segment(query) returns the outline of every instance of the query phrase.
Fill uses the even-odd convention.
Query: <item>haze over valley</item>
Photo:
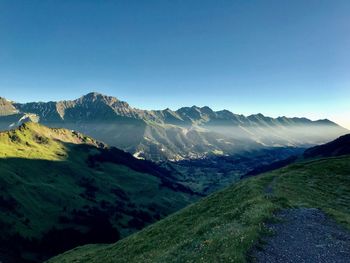
[[[272,118],[259,114],[247,116],[239,115],[226,110],[217,111],[215,112],[208,107],[184,107],[174,111],[169,109],[148,111],[131,107],[127,102],[121,101],[114,97],[93,92],[72,101],[17,103],[1,99],[2,104],[0,124],[3,129],[14,127],[28,120],[41,123],[51,127],[64,127],[79,131],[94,137],[112,146],[116,146],[129,152],[138,158],[144,158],[156,161],[165,160],[177,161],[189,158],[193,159],[206,157],[212,155],[224,155],[245,152],[270,147],[306,147],[327,142],[348,132],[346,129],[327,119],[314,121],[304,118],[290,118],[284,117]]]

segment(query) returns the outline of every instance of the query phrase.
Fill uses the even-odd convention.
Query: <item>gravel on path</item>
[[[283,263],[294,262],[301,263],[305,262],[310,263],[328,263],[332,262],[337,263],[350,262],[350,231],[339,225],[319,209],[311,208],[299,208],[295,209],[284,209],[275,215],[281,222],[267,225],[274,234],[263,239],[264,244],[261,248],[255,247],[251,252],[251,257],[253,262]]]

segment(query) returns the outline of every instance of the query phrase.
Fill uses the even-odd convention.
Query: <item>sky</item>
[[[121,0],[80,0],[0,0],[0,96],[20,102],[73,99],[92,91],[103,93],[126,101],[132,106],[145,109],[176,109],[183,106],[209,106],[215,110],[227,109],[236,113],[251,114],[260,112],[269,116],[303,116],[313,119],[328,118],[350,129],[350,0],[295,0],[291,1],[269,0]]]

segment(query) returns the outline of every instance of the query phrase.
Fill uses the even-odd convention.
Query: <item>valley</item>
[[[192,190],[205,196],[239,181],[243,177],[257,171],[263,167],[273,165],[277,162],[285,162],[286,160],[293,159],[293,160],[303,153],[305,149],[296,147],[275,147],[237,154],[229,156],[212,156],[201,159],[192,159],[175,162],[162,162],[160,165],[171,171],[176,180],[192,189]],[[269,170],[274,170],[270,168]]]
[[[65,253],[47,261],[51,263],[91,262],[228,262],[264,262],[255,257],[266,250],[267,255],[275,256],[268,251],[270,243],[264,238],[272,235],[268,226],[274,223],[279,223],[277,211],[320,211],[319,214],[325,214],[328,221],[336,220],[338,232],[344,239],[333,237],[329,242],[341,242],[342,246],[335,247],[328,253],[337,253],[333,259],[343,262],[350,251],[346,237],[350,237],[350,172],[350,160],[348,155],[335,154],[330,157],[310,160],[306,159],[277,170],[245,179],[223,190],[219,191],[140,231],[112,245],[87,245]],[[313,250],[306,251],[302,242],[296,242],[293,247],[298,251],[288,251],[289,247],[284,247],[280,244],[282,250],[277,252],[279,256],[271,262],[277,262],[290,253],[299,255],[301,251],[308,253],[301,258],[307,258],[311,255],[320,256],[324,259],[324,250],[317,246]],[[326,241],[319,239],[310,241],[319,244]],[[322,221],[322,228],[326,228],[326,222]],[[253,252],[252,248],[257,248],[258,253]],[[312,234],[304,231],[303,236]],[[305,220],[305,225],[312,222]]]

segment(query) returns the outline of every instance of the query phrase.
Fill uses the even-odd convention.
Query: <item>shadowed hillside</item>
[[[27,123],[14,130],[0,133],[0,224],[2,229],[0,240],[0,261],[5,262],[37,262],[76,246],[88,243],[107,243],[114,242],[179,209],[198,197],[188,188],[173,181],[168,171],[148,161],[137,160],[129,154],[114,148],[108,148],[102,143],[76,132],[63,129],[51,129],[35,123]]]
[[[342,136],[335,140],[326,144],[318,146],[313,147],[309,149],[304,152],[304,157],[307,158],[324,157],[339,156],[343,155],[350,154],[350,134],[349,134]]]

